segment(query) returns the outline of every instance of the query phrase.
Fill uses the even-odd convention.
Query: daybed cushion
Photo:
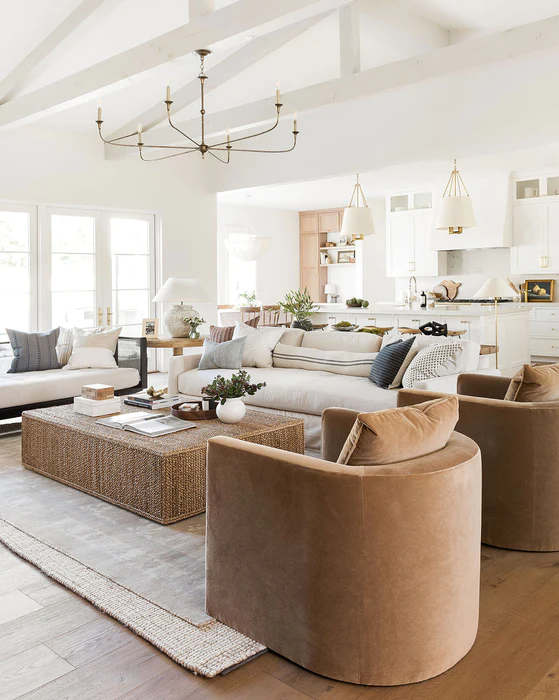
[[[248,405],[320,416],[325,409],[332,406],[353,409],[366,412],[395,407],[397,402],[397,391],[383,390],[373,384],[368,378],[334,374],[330,372],[280,368],[260,368],[246,367],[254,383],[266,382],[267,386],[253,396],[248,396],[243,400]],[[235,370],[199,370],[195,369],[180,374],[178,378],[178,389],[180,393],[195,396],[201,396],[201,389],[208,384],[219,374],[227,378],[233,374]]]
[[[16,374],[0,374],[0,408],[7,408],[17,406],[21,406],[69,398],[80,395],[82,386],[86,384],[99,383],[111,385],[117,390],[136,387],[140,380],[140,376],[137,370],[133,368],[117,368],[115,369],[83,369],[66,372],[61,369],[28,372]]]

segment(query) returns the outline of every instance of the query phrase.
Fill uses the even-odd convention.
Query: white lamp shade
[[[341,233],[349,237],[374,235],[375,231],[372,213],[368,206],[363,206],[359,207],[345,207]]]
[[[438,230],[448,229],[469,228],[476,227],[472,201],[469,196],[446,196],[441,198],[437,215],[435,226]]]
[[[324,288],[324,293],[328,295],[332,295],[336,294],[337,290],[337,286],[333,284],[326,284]]]
[[[210,301],[210,298],[206,291],[200,286],[197,279],[193,278],[184,278],[170,277],[165,283],[153,299],[152,302],[197,302]]]
[[[255,260],[267,250],[270,242],[270,238],[257,235],[248,235],[233,240],[229,240],[225,241],[225,245],[228,251],[241,260],[246,262]]]
[[[506,280],[501,278],[489,278],[474,295],[474,298],[505,298],[514,296],[514,291]]]

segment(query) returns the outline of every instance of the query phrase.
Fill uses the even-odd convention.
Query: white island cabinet
[[[427,322],[434,321],[447,324],[449,330],[466,330],[462,336],[483,345],[495,345],[495,313],[493,305],[443,305],[425,309],[409,309],[397,306],[373,305],[366,309],[349,309],[343,304],[322,304],[312,318],[314,324],[328,323],[330,330],[332,325],[341,321],[347,321],[361,326],[372,326],[402,328],[417,328]],[[511,376],[526,363],[530,363],[530,308],[521,304],[500,304],[499,309],[499,368],[503,374]],[[480,367],[495,368],[495,355],[481,356]],[[559,329],[557,344],[559,349]]]

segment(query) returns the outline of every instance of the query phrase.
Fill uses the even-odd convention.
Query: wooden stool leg
[[[173,356],[182,356],[183,354],[183,348],[181,347],[173,347]]]

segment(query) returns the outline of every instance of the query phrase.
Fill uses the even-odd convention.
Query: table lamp
[[[495,308],[495,336],[496,358],[496,367],[498,370],[498,354],[499,350],[498,341],[498,301],[504,297],[512,297],[515,293],[507,280],[500,278],[489,278],[474,295],[474,298],[485,299],[489,298],[494,300]]]
[[[192,328],[187,319],[199,316],[198,312],[187,302],[210,301],[209,295],[199,284],[197,279],[193,278],[171,277],[165,283],[153,299],[152,302],[175,302],[164,316],[165,325],[171,337],[189,337]]]

